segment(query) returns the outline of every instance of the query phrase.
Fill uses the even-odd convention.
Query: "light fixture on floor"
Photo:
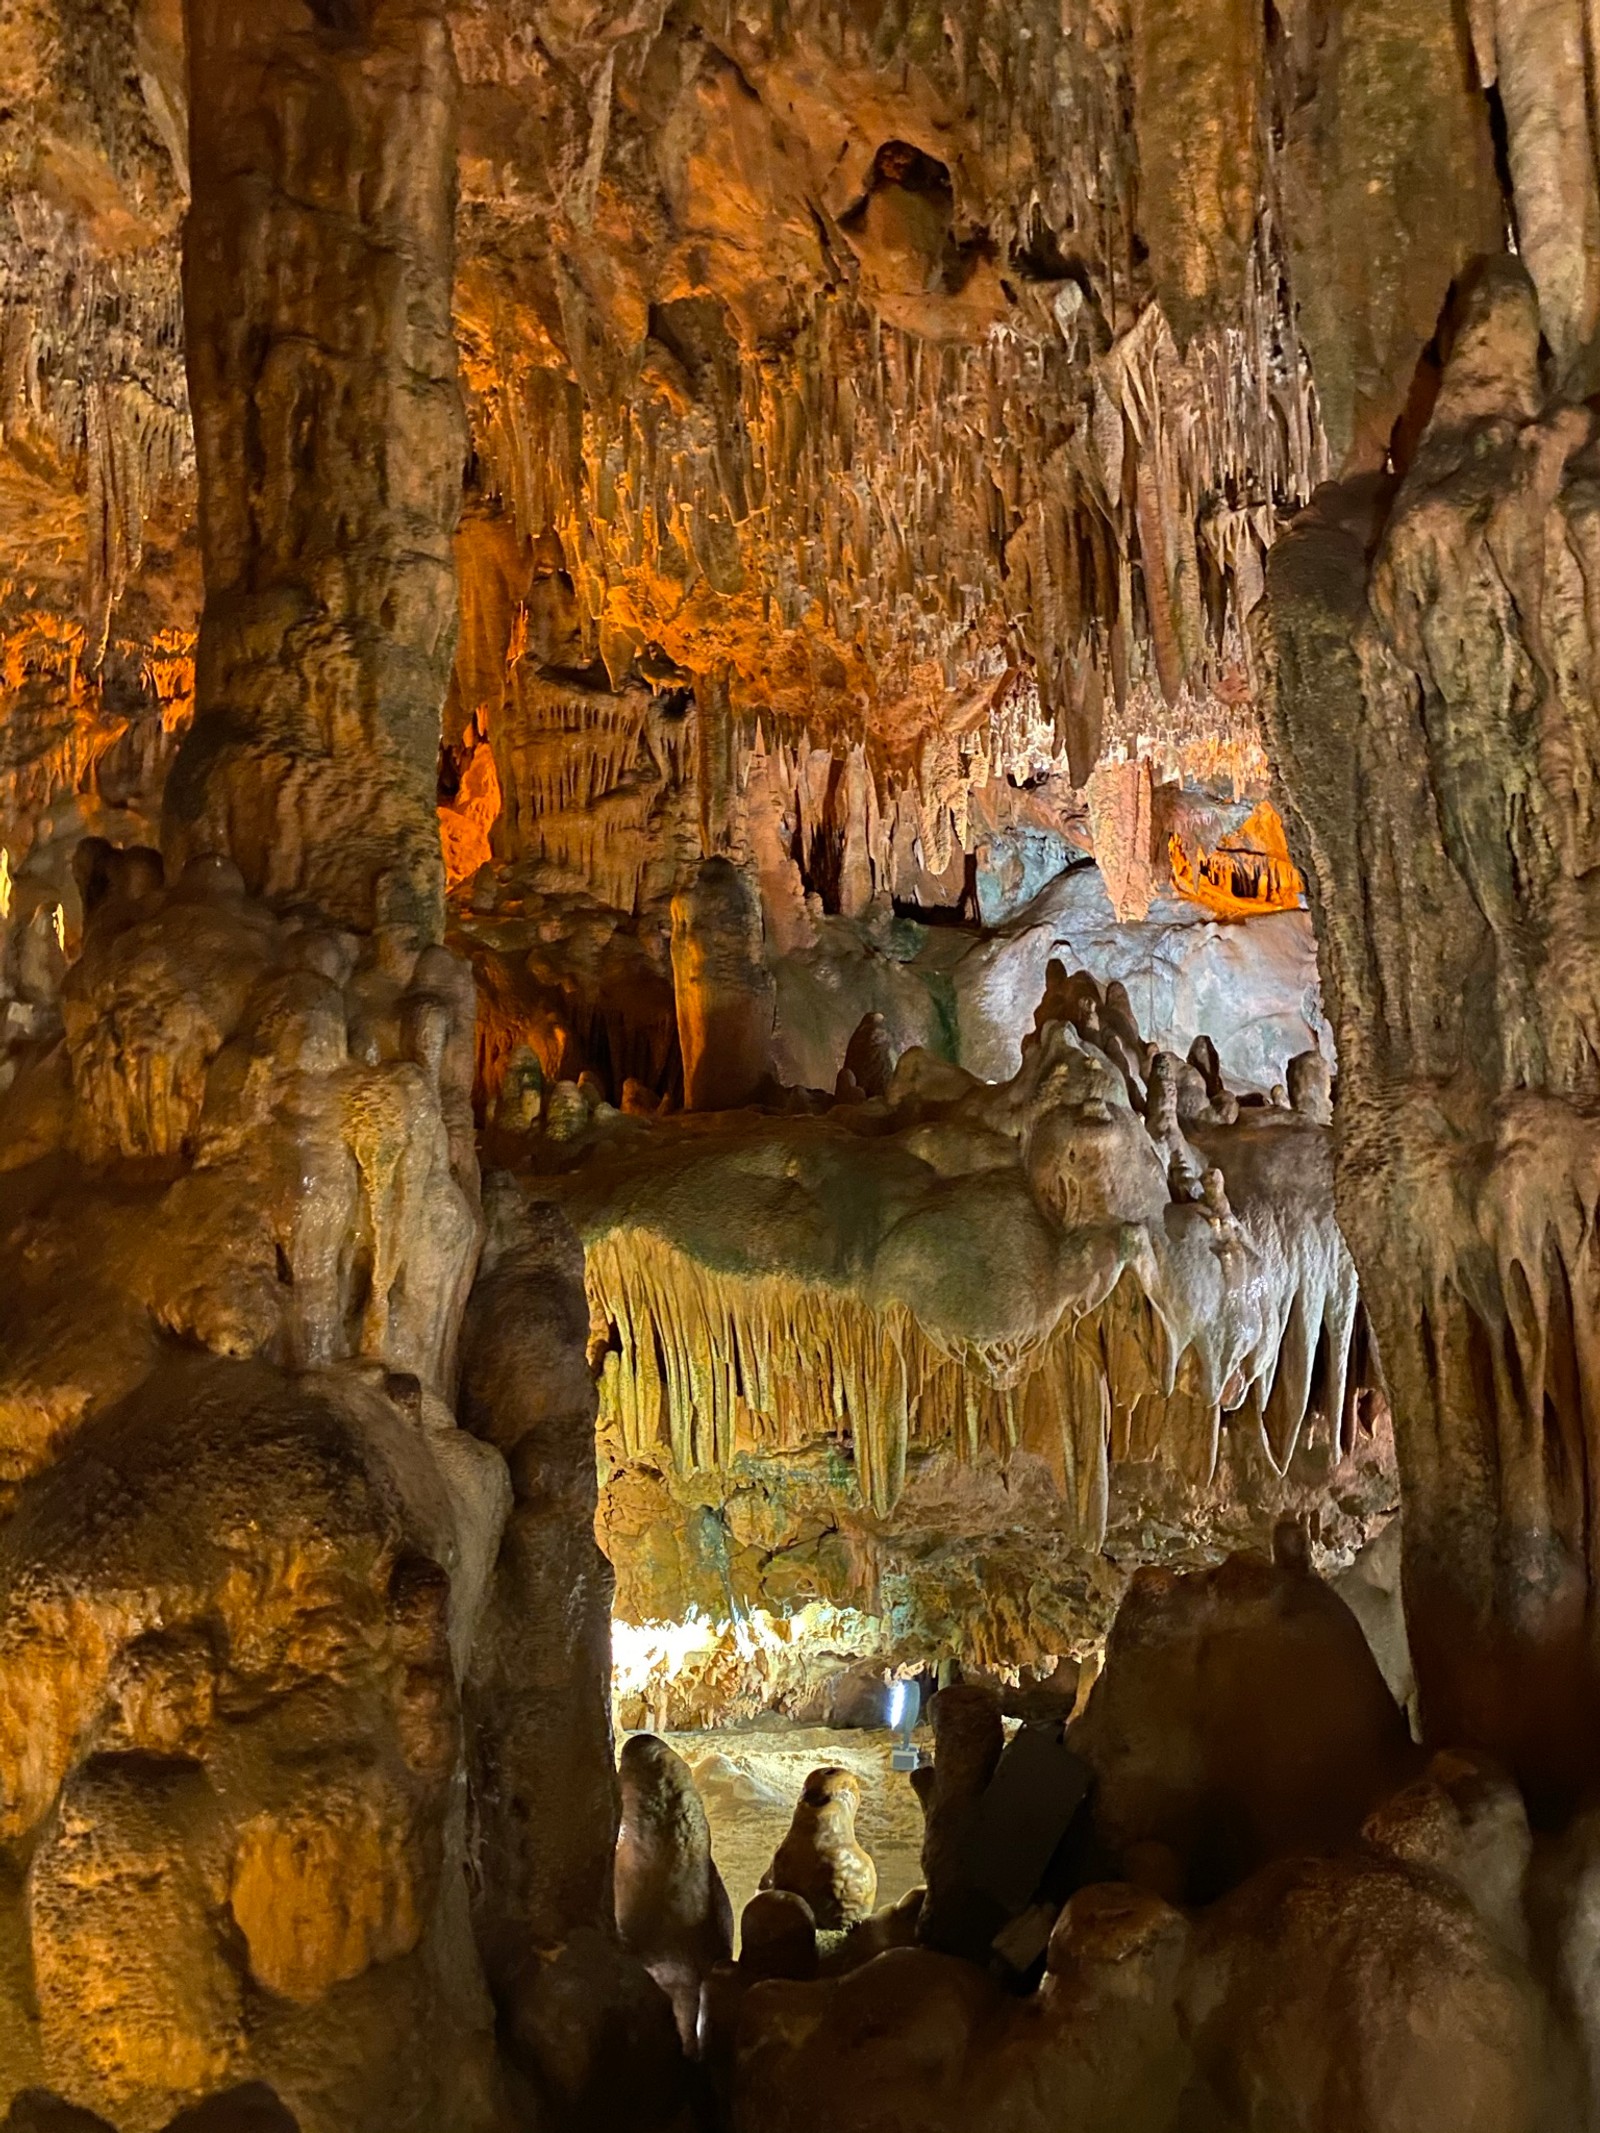
[[[920,1767],[921,1753],[912,1743],[912,1734],[920,1713],[921,1691],[918,1682],[901,1679],[891,1683],[888,1706],[888,1719],[891,1729],[898,1731],[901,1737],[891,1754],[891,1770],[898,1772],[910,1772]]]

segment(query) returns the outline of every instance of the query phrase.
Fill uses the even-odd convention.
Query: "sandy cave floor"
[[[724,1728],[670,1733],[663,1736],[691,1766],[709,1818],[715,1858],[732,1902],[736,1925],[786,1832],[807,1774],[829,1763],[853,1770],[863,1786],[856,1833],[878,1866],[878,1905],[891,1903],[921,1881],[922,1814],[908,1777],[889,1768],[895,1736],[886,1730],[845,1730],[758,1722]]]

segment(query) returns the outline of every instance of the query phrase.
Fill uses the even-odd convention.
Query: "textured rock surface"
[[[446,442],[402,431],[378,384],[409,373],[416,327],[451,413],[449,53],[439,17],[332,23],[221,6],[193,13],[195,83],[210,99],[195,136],[189,323],[208,579],[201,746],[216,781],[188,759],[189,826],[217,804],[169,879],[155,850],[85,838],[73,853],[71,967],[56,989],[59,1028],[25,1050],[5,1114],[5,1484],[0,1576],[7,1975],[0,2094],[50,2093],[127,2133],[250,2107],[303,2127],[502,2126],[510,2102],[469,1915],[461,1693],[512,1496],[501,1452],[458,1430],[444,1400],[481,1232],[471,1100],[474,1003],[464,969],[438,946],[438,851],[431,774],[449,654],[449,531],[457,483]],[[369,334],[364,356],[332,384],[307,335],[350,253],[398,269],[400,252],[361,250],[387,210],[389,239],[431,216],[431,280],[342,314]],[[438,662],[410,683],[411,838],[393,815],[385,750],[356,769],[359,686],[405,713],[401,676],[373,670],[375,637],[405,652],[419,625]],[[422,493],[442,502],[431,581],[438,612],[405,618],[392,600],[414,557],[397,477],[411,448]],[[236,719],[285,717],[293,742],[270,777],[237,726],[218,750],[228,697]],[[310,646],[285,595],[309,552],[320,558],[324,642]],[[326,716],[321,767],[346,796],[331,808],[308,725],[294,722],[296,676]],[[368,123],[343,135],[303,104],[356,91]],[[434,117],[434,143],[396,136],[408,81]],[[379,140],[411,195],[369,186]],[[370,598],[365,647],[346,590]]]
[[[59,1460],[22,1489],[0,1540],[3,1831],[12,1864],[1,1931],[35,1982],[37,2020],[7,1993],[0,2093],[47,2087],[123,2127],[160,2128],[180,2105],[253,2079],[264,2080],[303,2126],[497,2124],[491,2012],[475,1972],[461,1879],[460,1708],[452,1643],[471,1644],[463,1564],[493,1556],[505,1507],[495,1454],[461,1440],[491,1484],[472,1502],[436,1451],[428,1425],[351,1369],[288,1379],[267,1364],[213,1360],[169,1364],[128,1400],[85,1425]]]
[[[734,1914],[713,1858],[705,1811],[688,1766],[669,1745],[651,1734],[636,1734],[624,1744],[620,1762],[621,1813],[616,1860],[618,1929],[625,1945],[669,1998],[685,2051],[697,2049],[702,1987],[713,1966],[732,1957]]]
[[[555,1209],[528,1206],[511,1180],[491,1174],[485,1193],[488,1236],[462,1329],[461,1424],[503,1455],[510,1470],[511,1503],[463,1693],[474,1820],[474,1923],[492,1991],[525,2075],[567,2111],[600,2108],[588,2070],[615,2042],[606,2033],[633,1990],[619,1962],[606,1971],[602,1944],[612,1920],[612,1865],[618,1814],[609,1718],[611,1571],[595,1542],[594,1393],[586,1358],[587,1315],[578,1242]],[[569,1972],[575,2006],[552,2010],[557,1975]]]
[[[1078,977],[1046,1018],[1012,1083],[992,1086],[917,1052],[901,1059],[886,1098],[840,1102],[825,1114],[677,1122],[590,1113],[557,1087],[543,1128],[519,1134],[515,1158],[570,1207],[585,1239],[607,1461],[601,1527],[623,1567],[618,1610],[629,1623],[684,1623],[627,1681],[626,1722],[701,1723],[719,1694],[800,1708],[820,1684],[811,1652],[833,1640],[920,1666],[942,1652],[985,1664],[1032,1665],[1093,1644],[1123,1583],[1122,1563],[1212,1546],[1238,1511],[1263,1544],[1279,1511],[1311,1516],[1327,1556],[1344,1562],[1392,1502],[1353,1283],[1328,1205],[1326,1126],[1259,1102],[1242,1110],[1222,1082],[1142,1044],[1123,994]],[[690,1628],[695,1613],[730,1626],[723,1639]]]
[[[439,721],[454,645],[453,533],[464,444],[451,325],[456,71],[445,11],[430,0],[396,0],[323,19],[288,0],[248,9],[223,0],[188,11],[193,205],[185,231],[185,298],[207,593],[197,655],[196,717],[167,786],[165,843],[178,857],[219,849],[235,859],[256,892],[309,900],[340,924],[399,928],[421,945],[440,935],[442,885],[435,793]]]
[[[1192,1901],[1212,1899],[1269,1858],[1304,1849],[1333,1849],[1354,1837],[1368,1811],[1404,1777],[1413,1755],[1406,1729],[1354,1618],[1327,1585],[1302,1571],[1235,1556],[1214,1571],[1177,1576],[1149,1570],[1136,1576],[1111,1631],[1104,1667],[1072,1742],[1095,1772],[1094,1817],[1100,1838],[1129,1873],[1137,1848],[1158,1844],[1175,1863],[1178,1890]]]
[[[1341,1073],[1337,1202],[1379,1331],[1407,1497],[1404,1582],[1425,1727],[1435,1740],[1478,1739],[1539,1783],[1578,1783],[1600,1755],[1600,1738],[1577,1713],[1594,1710],[1593,1539],[1586,1485],[1594,1426],[1588,1360],[1596,1311],[1589,1212],[1594,1203],[1595,941],[1587,793],[1593,751],[1596,657],[1590,601],[1593,483],[1591,410],[1546,398],[1540,375],[1540,307],[1524,267],[1493,261],[1464,295],[1430,425],[1392,502],[1331,492],[1274,560],[1266,639],[1275,663],[1274,733],[1312,872]]]
[[[1106,0],[593,8],[566,0],[17,0],[0,44],[0,2104],[14,2133],[688,2127],[703,2107],[754,2129],[1116,2126],[1119,2133],[1569,2133],[1590,2114],[1593,1830],[1559,1817],[1594,1781],[1594,913],[1596,32],[1581,0]],[[626,1718],[843,1709],[852,1676],[994,1668],[943,1693],[919,1891],[822,1949],[789,1919],[738,1966],[692,1779],[633,1753],[621,1923],[677,2005],[616,1933],[599,1523],[618,1560]],[[1049,1748],[1125,1594],[1080,1738],[1099,1789],[986,1975],[994,1918],[962,1900],[1003,1703]],[[1406,1494],[1403,1587],[1431,1760],[1424,1768],[1350,1618],[1310,1574],[1345,1566],[1393,1509],[1389,1398]],[[1361,1567],[1387,1679],[1405,1683],[1392,1561]],[[1311,883],[1341,1080],[1331,1085],[1296,861]],[[1285,1520],[1277,1567],[1216,1560]],[[479,1209],[478,1145],[514,1171]]]

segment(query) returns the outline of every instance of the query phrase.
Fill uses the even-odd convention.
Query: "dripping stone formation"
[[[1600,2133],[1600,25],[1580,0],[642,0],[14,0],[0,22],[0,2123],[12,2133]]]

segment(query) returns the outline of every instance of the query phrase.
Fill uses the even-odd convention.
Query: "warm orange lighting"
[[[462,770],[455,799],[438,807],[447,888],[452,889],[471,878],[492,859],[490,833],[501,812],[502,792],[494,758],[486,741],[472,746]]]
[[[1262,801],[1236,832],[1224,837],[1213,852],[1199,851],[1192,861],[1179,834],[1169,836],[1169,853],[1174,884],[1178,892],[1224,918],[1241,919],[1300,907],[1304,884],[1290,857],[1281,819],[1270,802]]]
[[[27,609],[0,641],[0,682],[8,695],[17,693],[36,675],[60,676],[69,701],[80,702],[86,693],[80,665],[86,637],[82,623],[49,609]]]
[[[170,736],[179,733],[191,723],[194,711],[196,631],[182,628],[167,628],[157,631],[143,660],[147,679],[161,706],[163,731]]]

